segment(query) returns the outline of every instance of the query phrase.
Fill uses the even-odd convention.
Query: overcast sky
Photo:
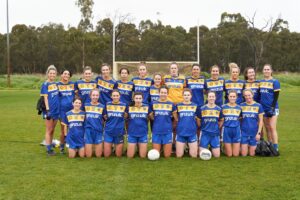
[[[288,21],[290,30],[300,32],[300,1],[296,0],[205,0],[139,0],[94,0],[93,17],[93,24],[100,20],[109,16],[114,16],[116,12],[123,14],[129,14],[134,23],[138,24],[141,20],[150,19],[153,21],[160,19],[164,25],[169,24],[173,26],[182,26],[186,28],[197,25],[197,20],[199,20],[199,24],[208,26],[209,28],[216,27],[220,20],[221,13],[225,12],[232,13],[240,13],[245,17],[252,17],[256,11],[256,19],[257,27],[262,27],[269,18],[275,19],[279,16]],[[57,23],[61,23],[66,27],[69,25],[76,26],[80,20],[81,13],[79,9],[75,4],[75,0],[9,0],[9,4],[10,28],[17,24],[23,24],[37,26],[51,22]],[[6,0],[0,0],[0,33],[6,33]]]

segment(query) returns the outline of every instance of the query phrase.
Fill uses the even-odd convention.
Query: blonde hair
[[[52,70],[54,70],[57,74],[57,70],[55,66],[53,65],[49,65],[51,66],[48,66],[46,73],[46,75]]]
[[[89,66],[85,66],[83,70],[84,73],[86,71],[89,70],[92,72],[92,68]]]
[[[231,73],[232,71],[233,68],[237,68],[240,73],[240,69],[239,66],[235,63],[233,62],[228,64],[228,65]]]
[[[245,95],[245,92],[250,92],[252,95],[253,97],[254,94],[252,90],[248,88],[247,90],[246,88],[243,92],[243,95]]]

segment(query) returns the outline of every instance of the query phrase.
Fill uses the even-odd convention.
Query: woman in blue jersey
[[[150,118],[155,121],[153,122],[152,137],[152,147],[160,152],[161,148],[162,147],[163,147],[164,157],[170,157],[172,152],[172,117],[174,117],[174,120],[178,121],[177,116],[176,110],[176,106],[171,102],[167,100],[168,96],[168,89],[166,86],[162,86],[159,90],[160,97],[158,101],[155,101],[151,104],[150,108],[152,112],[150,114]]]
[[[150,88],[150,101],[151,103],[158,100],[159,98],[159,89],[162,85],[162,75],[159,73],[155,73],[153,76],[154,83]]]
[[[103,117],[104,105],[100,104],[99,101],[100,91],[96,88],[92,90],[91,90],[90,94],[91,102],[85,104],[86,119],[85,120],[85,133],[84,137],[85,143],[85,153],[86,157],[92,157],[93,149],[93,145],[95,148],[95,153],[96,157],[101,157],[103,152]]]
[[[255,150],[257,145],[257,141],[261,140],[260,139],[260,134],[262,130],[263,124],[263,116],[264,112],[262,106],[258,103],[253,100],[253,91],[250,89],[245,89],[243,93],[245,100],[245,102],[241,104],[242,111],[241,130],[241,155],[246,157],[249,153],[250,156],[255,156]]]
[[[268,136],[268,140],[272,143],[274,147],[277,151],[279,150],[278,145],[278,144],[277,121],[279,113],[278,101],[280,89],[280,84],[278,80],[273,78],[272,75],[272,66],[269,64],[265,64],[263,68],[263,71],[264,79],[260,81],[260,92],[261,100],[260,102],[263,108],[265,113],[264,117],[264,121]]]
[[[55,127],[59,118],[60,111],[59,108],[59,94],[57,84],[55,81],[56,75],[57,75],[57,71],[54,65],[50,65],[47,69],[47,80],[42,84],[40,95],[44,97],[44,102],[46,107],[46,111],[42,113],[45,120],[46,129],[45,136],[45,141],[48,155],[55,155],[55,153],[52,149],[52,143]]]
[[[66,113],[65,117],[62,122],[65,126],[65,132],[67,133],[66,140],[67,143],[69,147],[68,154],[69,152],[69,158],[75,158],[78,151],[78,153],[79,157],[83,157],[85,156],[84,143],[84,130],[85,112],[81,110],[80,109],[82,105],[82,101],[79,97],[75,97],[73,101],[73,109]]]
[[[187,77],[186,80],[186,87],[192,90],[192,97],[191,101],[199,106],[203,106],[204,104],[204,88],[205,80],[204,76],[201,76],[201,68],[199,64],[193,64],[192,67],[192,76]]]
[[[111,94],[113,90],[115,87],[116,82],[111,76],[111,67],[107,64],[106,63],[101,66],[101,76],[98,76],[95,81],[96,81],[98,89],[100,90],[100,98],[99,100],[101,104],[106,105],[106,103],[112,101]]]
[[[90,96],[90,91],[95,88],[96,88],[96,83],[92,78],[93,75],[92,68],[88,66],[86,66],[83,71],[83,79],[76,81],[75,86],[75,90],[76,90],[78,95],[82,100],[82,105],[81,109],[84,110],[84,105],[85,103],[89,103],[91,101]]]
[[[153,80],[152,79],[147,77],[147,67],[145,63],[141,63],[138,67],[138,72],[139,76],[137,77],[132,78],[132,82],[134,83],[134,92],[142,92],[143,94],[143,103],[145,104],[149,104],[150,100],[150,88],[153,82]]]
[[[182,103],[177,104],[177,110],[178,120],[176,132],[176,156],[181,158],[184,154],[184,148],[186,143],[188,143],[189,149],[189,155],[194,158],[196,158],[198,149],[197,144],[198,141],[197,136],[197,128],[200,124],[200,121],[198,117],[198,108],[199,108],[196,103],[191,102],[192,96],[192,92],[189,88],[185,88],[183,92],[183,99],[184,99]]]
[[[243,93],[242,93],[244,88],[244,84],[245,84],[243,80],[239,80],[240,69],[236,63],[229,63],[230,73],[230,79],[225,81],[225,103],[228,103],[228,93],[230,90],[234,90],[236,91],[238,96],[237,97],[236,103],[239,104],[240,104],[244,101],[243,98]]]
[[[124,67],[122,67],[119,71],[120,76],[120,80],[118,80],[115,86],[115,89],[118,89],[121,95],[120,100],[122,102],[127,104],[128,106],[132,101],[132,96],[134,88],[134,86],[133,82],[128,80],[129,76],[129,72],[130,73],[128,69]]]
[[[133,98],[134,101],[132,106],[129,106],[128,111],[128,119],[129,117],[128,126],[128,140],[127,153],[127,157],[132,158],[134,157],[135,153],[136,146],[138,145],[138,149],[139,155],[141,158],[145,158],[147,154],[147,149],[148,137],[147,139],[148,131],[148,116],[150,112],[149,106],[145,104],[142,103],[143,99],[143,94],[139,92],[135,92]]]
[[[207,79],[205,82],[205,86],[206,94],[208,91],[212,91],[215,92],[216,96],[216,102],[215,100],[216,105],[220,106],[220,108],[223,104],[223,94],[225,81],[224,78],[220,77],[219,78],[220,70],[219,66],[215,65],[210,68],[211,76],[211,78]]]
[[[237,96],[237,92],[234,90],[230,90],[228,93],[228,99],[229,103],[223,105],[222,108],[222,117],[223,130],[222,128],[223,141],[225,149],[225,154],[229,157],[235,156],[235,157],[239,156],[240,151],[241,131],[240,126],[241,108],[237,103],[236,105]]]
[[[208,149],[208,146],[210,146],[212,150],[212,155],[215,157],[220,157],[220,128],[222,124],[221,121],[222,116],[221,109],[220,107],[215,104],[216,98],[216,93],[212,91],[209,91],[207,95],[207,99],[208,103],[206,105],[202,106],[199,113],[201,124],[201,132],[199,148],[199,152],[200,152],[204,149]]]
[[[125,119],[127,115],[126,112],[127,106],[124,102],[120,102],[120,92],[116,89],[114,89],[111,94],[112,101],[107,103],[105,107],[104,113],[104,117],[106,121],[105,123],[104,134],[104,156],[108,158],[111,154],[112,150],[112,145],[114,144],[115,149],[115,153],[117,157],[121,157],[123,152],[123,148],[125,129],[125,122],[124,117]]]
[[[256,73],[254,68],[252,67],[247,67],[244,72],[245,85],[245,89],[251,89],[253,91],[254,95],[254,101],[258,102],[258,103],[260,102],[260,98],[259,85],[260,84],[258,80],[256,80]]]
[[[65,118],[66,112],[70,111],[73,107],[72,103],[75,96],[75,83],[72,81],[70,81],[71,76],[72,78],[72,74],[68,69],[67,71],[66,69],[61,72],[61,80],[57,83],[59,92],[60,106],[60,121]],[[65,127],[62,123],[61,125],[60,145],[60,151],[63,155],[64,151],[65,145],[65,137],[66,133],[63,131],[65,131]]]

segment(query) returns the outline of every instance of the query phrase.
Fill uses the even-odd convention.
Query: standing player
[[[168,96],[168,89],[166,86],[162,86],[159,90],[160,97],[158,101],[154,101],[151,105],[150,108],[152,112],[150,114],[150,118],[155,121],[153,122],[152,139],[152,147],[160,152],[161,148],[162,147],[163,147],[164,157],[170,157],[172,152],[172,129],[173,131],[172,124],[172,115],[177,122],[176,106],[171,102],[167,100]]]
[[[68,70],[63,70],[61,74],[61,79],[57,84],[59,92],[60,106],[60,121],[65,118],[66,112],[70,111],[73,107],[72,103],[74,98],[75,98],[75,83],[71,81],[70,82],[70,77],[72,77],[72,73]],[[66,133],[63,131],[65,131],[65,127],[62,123],[61,125],[60,145],[60,151],[63,155],[64,151],[65,145],[65,137]]]
[[[261,140],[260,139],[260,134],[262,130],[263,124],[263,116],[264,112],[262,106],[258,103],[253,100],[253,93],[251,89],[245,89],[243,93],[244,94],[245,102],[241,104],[242,111],[241,132],[242,132],[241,137],[242,135],[241,142],[241,155],[243,156],[247,156],[248,154],[248,148],[249,150],[249,155],[251,156],[255,156],[255,150],[257,145],[257,141]]]
[[[205,105],[201,107],[199,115],[200,115],[201,125],[201,132],[199,148],[199,153],[203,149],[208,149],[209,144],[212,150],[212,155],[215,157],[220,157],[220,128],[222,124],[221,121],[222,116],[221,109],[220,107],[215,104],[216,98],[216,93],[212,91],[209,91],[207,95],[207,99],[208,103]]]
[[[111,94],[113,90],[115,87],[116,82],[111,76],[111,67],[107,64],[103,64],[101,67],[101,76],[98,76],[95,81],[96,81],[98,89],[100,90],[100,98],[99,100],[101,104],[106,105],[106,103],[112,101],[111,96]]]
[[[92,81],[93,72],[92,74],[92,68],[88,66],[86,66],[83,71],[83,80],[78,80],[75,84],[75,90],[78,91],[78,95],[82,100],[82,105],[81,110],[84,110],[84,105],[85,103],[89,103],[91,101],[90,96],[90,91],[95,88],[96,88],[96,83],[93,79]]]
[[[186,143],[188,143],[189,147],[189,152],[190,156],[194,158],[197,157],[197,153],[198,149],[197,144],[198,141],[197,136],[197,126],[201,124],[200,123],[198,116],[198,109],[197,104],[191,102],[192,96],[192,92],[189,88],[185,88],[183,92],[183,97],[184,99],[182,103],[177,104],[178,122],[176,131],[177,135],[176,136],[176,156],[178,157],[182,157],[184,153],[184,148]]]
[[[269,64],[265,64],[263,68],[263,71],[264,79],[260,81],[260,92],[261,100],[260,102],[265,112],[264,121],[268,136],[268,140],[272,143],[274,147],[277,151],[279,150],[278,145],[278,135],[276,125],[277,127],[277,121],[279,113],[278,100],[280,89],[280,84],[278,80],[273,78],[272,75],[272,66]]]
[[[245,89],[251,89],[253,91],[254,95],[254,101],[259,102],[260,102],[260,95],[259,86],[260,84],[258,80],[256,80],[256,76],[255,69],[252,67],[247,67],[244,72],[244,78],[246,82],[245,83]]]
[[[127,104],[128,106],[132,101],[132,94],[134,89],[134,85],[133,82],[128,80],[129,72],[129,71],[127,68],[123,67],[119,70],[120,77],[121,79],[117,81],[116,86],[115,84],[115,89],[118,89],[120,93],[121,97],[120,96],[120,101]]]
[[[47,69],[47,81],[44,82],[41,88],[41,90],[40,95],[44,97],[44,102],[46,107],[46,111],[44,112],[43,113],[43,119],[47,119],[45,121],[46,128],[45,137],[45,141],[48,155],[55,155],[55,153],[52,149],[52,143],[55,127],[59,118],[60,111],[59,108],[59,94],[57,85],[55,81],[57,71],[54,65],[50,65]]]
[[[86,157],[92,157],[93,149],[93,144],[95,147],[95,153],[96,157],[100,157],[102,156],[103,148],[103,115],[104,105],[100,104],[99,101],[100,91],[96,88],[92,90],[91,90],[90,94],[91,102],[85,104],[86,117],[85,122],[85,133],[84,137],[85,143],[85,153]]]
[[[230,90],[228,93],[228,97],[229,103],[222,106],[222,119],[223,127],[222,132],[224,145],[225,149],[225,153],[228,157],[235,156],[235,157],[239,156],[240,148],[241,135],[240,122],[241,112],[241,108],[240,106],[236,104],[237,96],[237,92],[234,90]]]
[[[150,101],[151,103],[158,100],[159,98],[159,89],[162,85],[162,75],[158,73],[155,73],[153,77],[154,81],[154,83],[150,88]]]
[[[149,104],[150,100],[150,88],[153,82],[153,80],[152,79],[147,77],[147,68],[145,64],[146,63],[141,63],[138,67],[138,71],[139,75],[138,77],[134,77],[132,80],[132,81],[134,84],[134,92],[139,92],[143,93],[143,103],[145,104]]]
[[[224,78],[220,77],[219,78],[220,70],[219,66],[215,65],[210,68],[211,76],[211,78],[206,80],[205,83],[205,88],[206,92],[211,91],[215,92],[216,96],[216,100],[215,102],[220,108],[223,104],[223,94],[225,81]]]
[[[127,108],[126,104],[122,102],[120,102],[120,93],[118,90],[114,89],[112,92],[112,101],[107,103],[104,112],[104,117],[106,120],[104,131],[104,155],[105,157],[109,157],[111,155],[112,151],[112,144],[116,145],[115,146],[115,153],[117,157],[121,157],[123,152],[123,148],[125,129],[125,122],[124,118],[127,116],[126,112],[126,108]]]
[[[186,84],[187,88],[191,89],[192,93],[192,102],[197,104],[200,107],[204,105],[204,90],[205,78],[199,74],[202,72],[199,64],[193,64],[192,67],[192,76],[186,78]]]
[[[139,92],[135,92],[133,98],[134,102],[132,106],[129,106],[128,113],[128,119],[129,117],[128,126],[128,138],[127,157],[132,158],[134,157],[135,153],[135,149],[138,144],[139,154],[140,158],[145,158],[147,154],[147,149],[148,137],[147,139],[148,131],[148,116],[150,112],[149,106],[142,103],[143,99],[143,94]]]
[[[69,158],[75,158],[77,153],[77,151],[80,157],[84,157],[85,153],[84,148],[84,130],[85,112],[80,110],[82,102],[80,98],[76,97],[73,101],[73,108],[71,111],[67,112],[64,119],[63,118],[63,123],[65,126],[66,131],[65,131],[67,134],[66,141],[69,146]]]
[[[236,102],[237,104],[241,104],[244,100],[243,99],[243,94],[242,92],[244,88],[244,84],[245,84],[243,80],[239,80],[240,69],[236,63],[229,63],[229,66],[231,75],[230,80],[226,80],[225,83],[225,103],[228,103],[228,93],[230,90],[234,90],[236,91],[238,96]]]

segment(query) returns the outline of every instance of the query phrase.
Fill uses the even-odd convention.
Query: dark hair
[[[136,92],[133,94],[133,98],[138,95],[141,95],[143,97],[144,96],[142,92]]]
[[[70,75],[71,78],[72,76],[72,72],[71,71],[67,69],[63,69],[61,72],[61,76],[65,71],[68,71]]]
[[[229,90],[228,92],[228,96],[230,93],[235,93],[237,97],[237,91],[235,90]]]
[[[247,77],[248,71],[248,70],[253,69],[255,71],[255,69],[254,68],[250,66],[250,67],[245,68],[244,73],[244,80],[248,80],[248,75]],[[255,73],[256,73],[257,72],[255,72]]]
[[[183,91],[182,95],[183,94],[185,93],[183,92],[189,92],[192,96],[192,90],[189,88],[184,88]]]
[[[192,66],[192,70],[195,66],[198,66],[201,71],[201,67],[198,63],[194,63]]]
[[[119,74],[122,74],[120,73],[124,70],[126,70],[128,74],[130,74],[129,69],[125,67],[123,67],[119,70]]]
[[[117,89],[113,89],[111,95],[115,92],[118,92],[120,96],[120,91]]]
[[[75,97],[72,102],[74,103],[76,100],[80,100],[82,103],[82,99],[79,97]]]
[[[209,93],[213,93],[215,96],[216,98],[216,92],[214,91],[209,90],[207,93],[207,97],[209,94]]]
[[[111,66],[109,64],[105,63],[103,63],[100,68],[100,72],[102,73],[102,69],[105,65],[106,66],[111,70]]]
[[[163,89],[167,89],[165,90],[169,91],[168,87],[164,85],[159,88],[159,92]]]
[[[269,66],[272,72],[273,72],[273,70],[272,65],[267,63],[268,64],[264,64],[263,69],[265,66]],[[271,76],[273,76],[273,73],[271,73]]]

